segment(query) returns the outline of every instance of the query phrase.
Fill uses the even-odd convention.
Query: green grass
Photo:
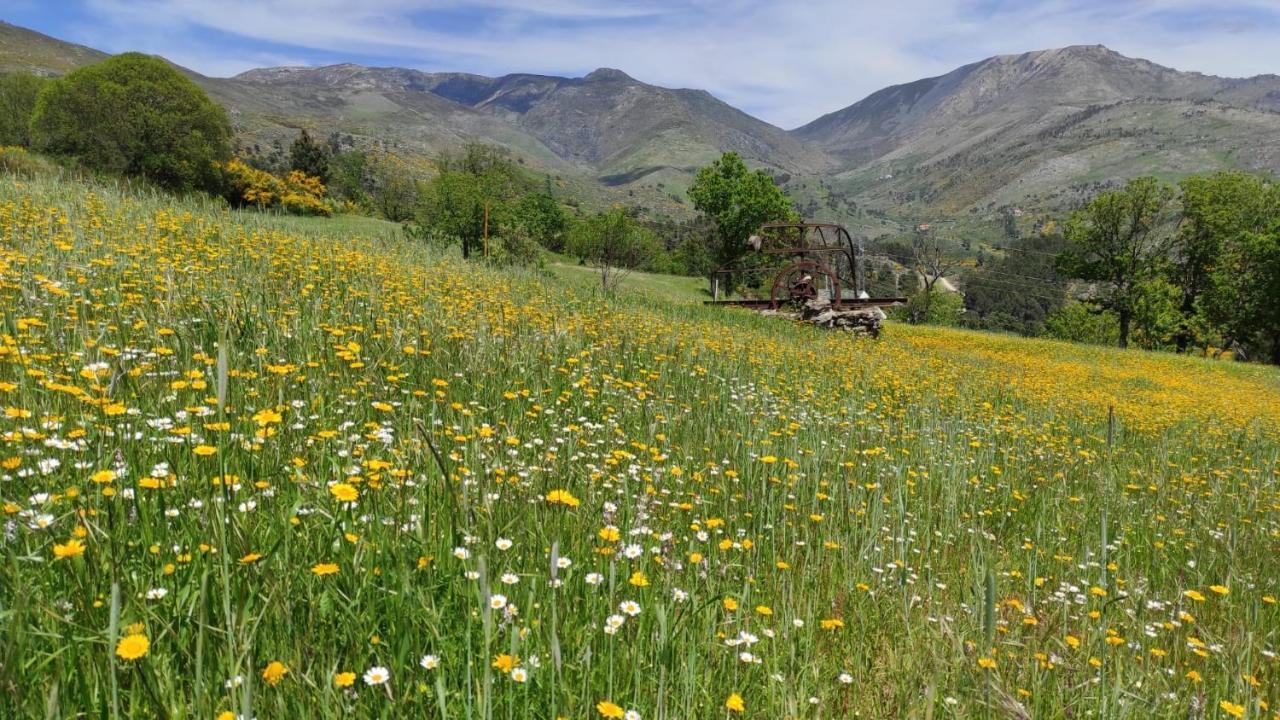
[[[622,293],[643,295],[652,298],[677,303],[697,303],[711,299],[705,278],[701,278],[634,271],[627,274],[620,283],[619,289]],[[569,256],[548,252],[546,256],[546,267],[555,278],[574,287],[589,291],[599,289],[601,285],[599,270],[591,266],[579,264],[577,260]]]
[[[635,275],[629,290],[604,298],[577,267],[499,272],[414,243],[386,225],[230,213],[208,204],[57,181],[0,178],[0,574],[0,718],[600,718],[616,705],[648,720],[738,717],[725,702],[739,695],[747,718],[1159,718],[1271,716],[1279,700],[1280,376],[1275,369],[943,329],[889,325],[879,342],[702,304],[685,280]],[[378,667],[390,672],[386,684],[367,685],[360,677]]]

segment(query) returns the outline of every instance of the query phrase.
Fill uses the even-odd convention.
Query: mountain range
[[[1280,171],[1280,77],[1224,78],[1175,70],[1094,45],[992,57],[939,76],[887,88],[788,132],[740,111],[703,90],[663,88],[637,81],[620,70],[601,68],[580,78],[519,74],[497,77],[349,64],[255,69],[227,79],[182,70],[229,109],[242,150],[289,143],[301,127],[323,136],[336,131],[358,146],[380,145],[405,156],[428,159],[448,148],[475,141],[506,146],[520,161],[591,202],[628,202],[661,212],[688,212],[684,193],[696,169],[729,149],[776,176],[809,217],[842,221],[874,236],[903,223],[942,216],[985,215],[1004,208],[1047,210],[1069,207],[1094,190],[1141,173],[1173,179],[1189,173],[1236,167]],[[60,74],[104,58],[107,54],[0,22],[0,69]]]

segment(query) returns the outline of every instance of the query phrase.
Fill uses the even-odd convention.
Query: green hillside
[[[415,244],[382,223],[285,219],[91,185],[0,177],[0,503],[6,518],[0,585],[0,717],[576,717],[1110,717],[1267,716],[1279,676],[1280,376],[1273,368],[892,324],[878,342],[702,304],[676,289],[601,297],[590,286],[531,271],[500,272]]]

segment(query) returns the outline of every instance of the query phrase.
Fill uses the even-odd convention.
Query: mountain
[[[110,55],[94,49],[56,39],[0,20],[0,72],[29,71],[45,75],[63,74],[84,65],[100,61]]]
[[[689,173],[727,150],[737,151],[754,164],[785,173],[817,172],[829,166],[826,155],[779,129],[729,106],[705,91],[663,88],[639,82],[619,70],[601,68],[581,78],[517,74],[495,78],[461,73],[429,73],[399,68],[366,68],[352,64],[313,68],[276,68],[252,70],[233,79],[260,87],[287,89],[298,95],[375,96],[399,105],[417,104],[424,113],[457,116],[457,108],[465,108],[528,135],[560,159],[596,173],[604,184],[624,185],[655,173]]]
[[[792,136],[822,148],[838,160],[844,172],[837,174],[846,190],[874,204],[918,203],[958,210],[978,204],[1022,202],[1034,197],[1043,203],[1054,191],[1152,172],[1169,176],[1232,166],[1280,170],[1280,76],[1232,79],[1179,71],[1117,53],[1099,45],[1072,47],[988,58],[943,75],[887,88],[794,130]]]
[[[383,147],[430,167],[431,157],[469,141],[504,145],[524,164],[592,205],[623,202],[662,212],[689,212],[683,195],[696,169],[729,149],[778,177],[808,217],[845,222],[868,235],[891,233],[921,220],[943,217],[989,218],[996,209],[1062,210],[1110,184],[1147,172],[1174,180],[1186,174],[1233,167],[1280,172],[1280,77],[1223,78],[1172,69],[1096,46],[1071,47],[988,58],[935,77],[886,88],[788,133],[698,90],[664,88],[640,82],[619,70],[603,68],[578,78],[520,74],[497,77],[349,64],[255,69],[232,78],[212,78],[182,69],[230,111],[241,149],[262,152],[290,143],[301,127],[323,136],[336,132],[353,145]],[[56,75],[107,56],[100,52],[0,22],[0,71],[20,68]]]

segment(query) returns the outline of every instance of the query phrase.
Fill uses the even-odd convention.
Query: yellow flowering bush
[[[220,165],[226,179],[230,199],[233,204],[254,206],[261,209],[278,208],[292,214],[328,216],[332,214],[332,208],[325,198],[326,188],[319,178],[312,177],[294,169],[283,178],[268,172],[251,167],[242,160],[235,158]]]

